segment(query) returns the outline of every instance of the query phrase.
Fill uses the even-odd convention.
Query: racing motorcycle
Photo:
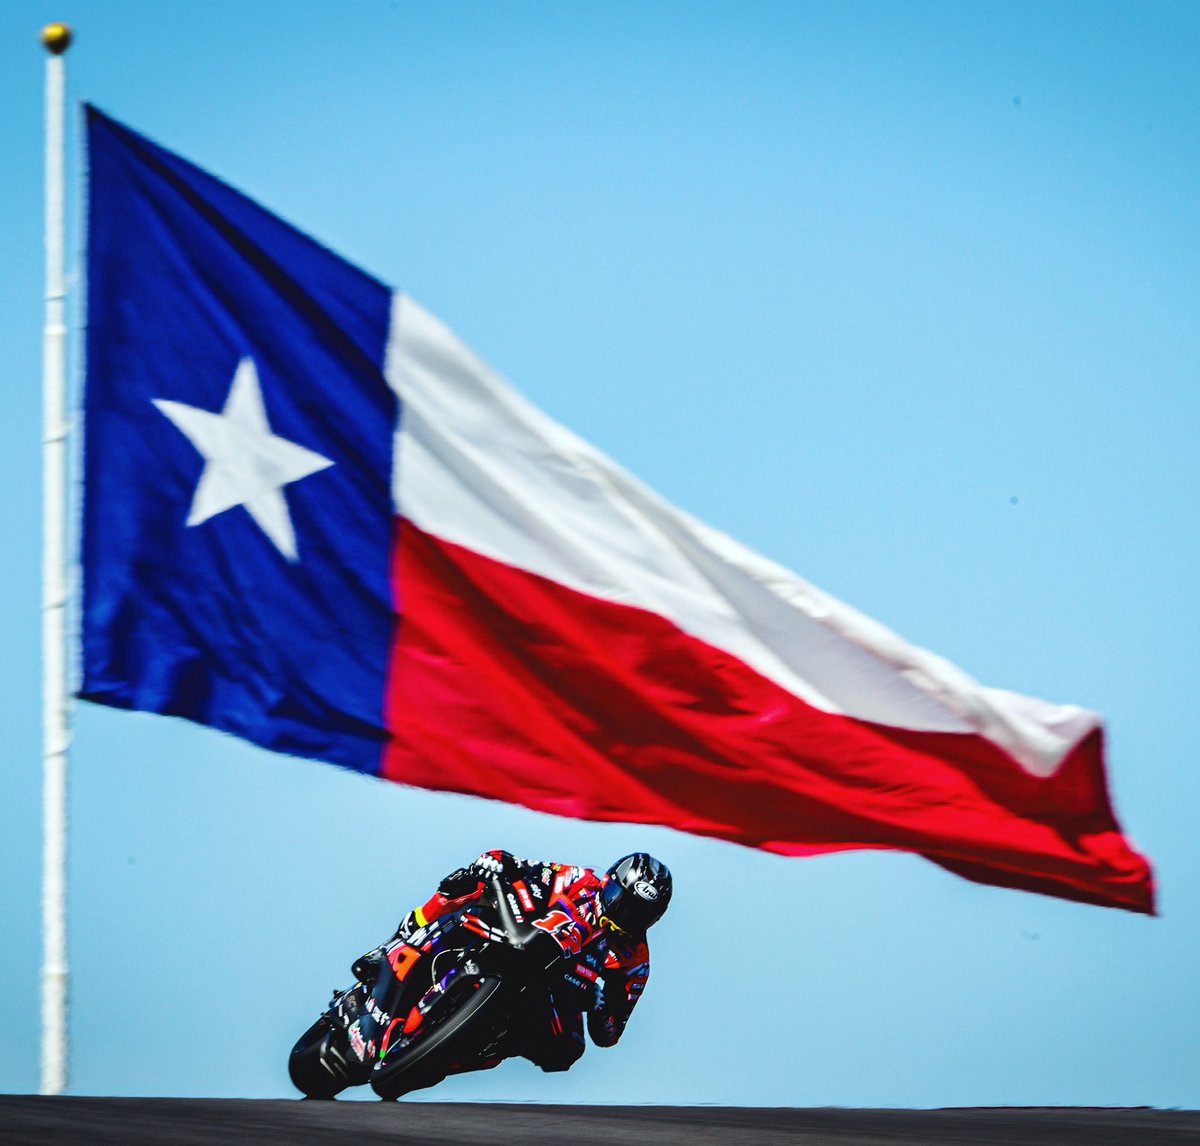
[[[566,900],[545,903],[544,889],[494,876],[484,884],[483,894],[472,903],[386,945],[374,983],[358,982],[345,991],[335,991],[328,1008],[295,1044],[288,1062],[292,1083],[309,1099],[331,1099],[348,1087],[368,1083],[380,1098],[389,1100],[436,1083],[450,1073],[489,1067],[520,1052],[522,1017],[552,997],[558,1005],[586,1009],[601,969],[600,956],[583,948],[588,929]]]

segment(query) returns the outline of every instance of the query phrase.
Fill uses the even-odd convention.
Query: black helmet
[[[668,907],[672,893],[672,876],[665,864],[646,853],[633,853],[620,859],[609,868],[600,894],[603,906],[603,915],[619,929],[640,934],[662,917]]]

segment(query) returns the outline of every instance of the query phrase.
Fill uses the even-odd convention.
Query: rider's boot
[[[391,938],[381,945],[363,954],[352,963],[351,971],[357,980],[369,987],[375,983],[387,947],[397,940],[406,940],[420,927],[417,917],[417,913],[414,909],[404,917]]]

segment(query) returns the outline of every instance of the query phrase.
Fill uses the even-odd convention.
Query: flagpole
[[[67,1006],[68,975],[66,909],[67,812],[67,753],[70,733],[66,673],[66,618],[67,596],[66,555],[66,342],[64,253],[65,245],[65,62],[63,58],[72,38],[68,26],[54,22],[42,30],[41,39],[47,50],[46,73],[45,227],[46,279],[43,375],[43,819],[44,830],[41,1094],[58,1095],[66,1088],[68,1067]]]

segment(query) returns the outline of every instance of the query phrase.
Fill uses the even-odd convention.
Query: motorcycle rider
[[[552,988],[540,1009],[524,1016],[516,1050],[545,1071],[566,1071],[585,1051],[583,1010],[587,1010],[587,1030],[596,1046],[616,1045],[649,977],[649,952],[645,931],[665,913],[672,895],[672,876],[666,865],[644,851],[621,857],[601,876],[592,869],[556,863],[529,861],[498,849],[483,853],[477,860],[445,877],[428,901],[405,916],[390,941],[356,959],[351,971],[365,985],[374,982],[385,949],[397,940],[405,940],[430,923],[477,900],[484,893],[485,881],[498,874],[513,888],[524,910],[539,914],[569,956],[561,988]]]

